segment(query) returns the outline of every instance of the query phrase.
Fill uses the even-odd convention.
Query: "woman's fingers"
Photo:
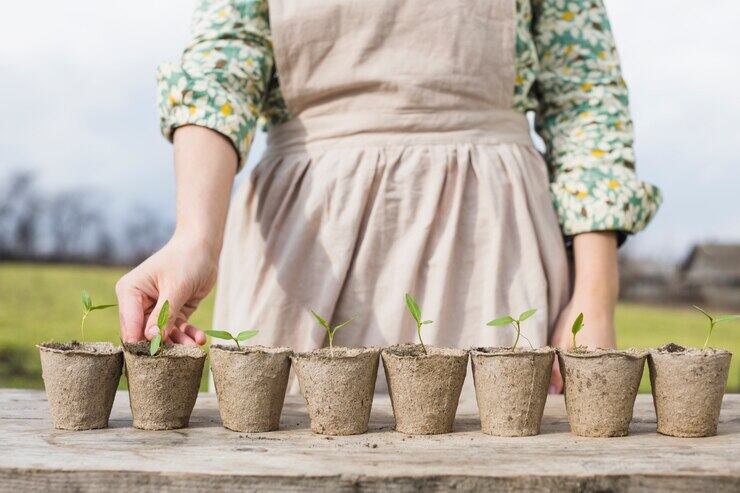
[[[168,329],[167,337],[169,341],[178,344],[193,346],[201,345],[205,343],[206,337],[203,333],[192,325],[188,324],[186,320],[179,318],[171,329]]]
[[[193,339],[192,339],[176,327],[172,327],[168,333],[169,340],[173,343],[178,344],[193,346],[197,345]]]
[[[169,302],[169,307],[167,319],[165,326],[166,329],[173,328],[176,320],[180,318],[180,311],[183,305],[187,300],[182,292],[172,291],[162,291],[159,296],[155,306],[147,318],[146,325],[147,328],[146,335],[151,340],[148,334],[153,333],[152,338],[156,333],[153,328],[157,328],[160,314],[164,306],[165,302]],[[169,332],[165,335],[169,336]]]
[[[188,323],[184,323],[178,325],[181,331],[187,336],[192,339],[195,344],[199,345],[203,345],[207,342],[207,338],[204,332],[192,325]]]
[[[116,285],[116,293],[118,301],[121,338],[123,342],[137,342],[143,340],[145,336],[144,329],[145,311],[151,303],[141,291],[130,285],[126,277],[122,277]]]

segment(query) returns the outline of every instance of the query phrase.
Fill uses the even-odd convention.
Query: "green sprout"
[[[326,330],[328,337],[329,342],[330,354],[333,358],[334,355],[333,350],[333,340],[334,336],[338,330],[346,326],[352,322],[355,318],[352,318],[340,324],[333,327],[322,317],[315,312],[316,311],[311,310],[310,312],[319,324],[321,326]]]
[[[720,316],[715,318],[701,308],[695,305],[692,307],[699,311],[707,317],[709,321],[709,327],[708,334],[705,341],[702,349],[706,349],[708,345],[712,332],[715,326],[721,323],[730,321],[740,319],[740,315],[726,315]]]
[[[83,313],[80,327],[81,333],[81,340],[85,341],[84,340],[84,327],[85,321],[87,317],[92,311],[104,309],[117,306],[116,304],[93,305],[91,298],[87,290],[82,290],[81,295],[82,302],[83,306]]]
[[[421,311],[415,299],[411,295],[407,293],[405,296],[405,301],[409,311],[416,322],[418,338],[424,354],[426,355],[427,351],[421,336],[421,329],[423,325],[430,324],[434,322],[431,320],[422,320],[422,316]]]
[[[573,352],[577,352],[580,350],[577,344],[576,339],[576,335],[580,332],[584,325],[583,323],[584,317],[583,313],[579,313],[574,322],[572,326],[571,330],[573,337],[572,341],[573,343]]]
[[[529,344],[531,348],[532,346],[531,342],[521,333],[521,323],[535,314],[538,309],[529,309],[520,314],[518,319],[509,315],[505,315],[490,321],[486,324],[489,326],[503,326],[511,324],[516,331],[516,339],[510,349],[516,349],[520,337],[524,338]]]
[[[210,336],[214,338],[225,340],[231,340],[235,342],[238,350],[241,351],[240,341],[244,341],[252,338],[258,334],[259,330],[253,330],[243,331],[234,336],[230,333],[226,331],[214,330],[208,330],[204,332]]]
[[[159,351],[164,337],[166,325],[168,320],[170,304],[167,299],[160,310],[157,322],[158,332],[151,340],[149,352],[151,356],[155,356]]]

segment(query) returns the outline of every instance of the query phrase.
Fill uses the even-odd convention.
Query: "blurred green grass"
[[[80,290],[87,288],[96,304],[115,303],[114,285],[118,278],[127,271],[123,268],[62,265],[0,263],[0,387],[27,388],[44,388],[40,376],[40,363],[34,344],[47,340],[68,341],[79,337],[79,322],[81,315]],[[618,343],[620,347],[656,347],[671,341],[686,346],[702,346],[706,334],[704,317],[691,309],[619,303],[616,316]],[[86,339],[118,342],[118,318],[116,309],[92,312],[86,322]],[[712,346],[725,348],[737,355],[740,351],[740,321],[717,326],[712,337]],[[210,328],[214,297],[209,296],[192,318],[196,326]],[[740,392],[740,360],[734,356],[728,383],[728,392]],[[646,369],[640,391],[649,392],[649,382]],[[201,389],[205,389],[206,376],[205,371]]]

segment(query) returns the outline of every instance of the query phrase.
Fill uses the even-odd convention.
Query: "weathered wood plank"
[[[639,395],[630,437],[608,439],[580,438],[569,433],[562,397],[549,398],[541,435],[527,438],[497,438],[480,434],[474,399],[461,402],[454,434],[425,437],[408,437],[392,431],[392,416],[387,396],[377,397],[368,434],[349,437],[323,437],[310,433],[305,407],[298,396],[289,397],[284,410],[281,431],[261,434],[234,433],[221,427],[214,395],[201,393],[189,429],[160,432],[133,430],[126,392],[117,394],[110,429],[79,432],[52,430],[44,393],[36,391],[0,390],[0,491],[52,490],[57,491],[156,491],[165,488],[173,491],[206,489],[214,491],[253,490],[288,491],[311,489],[343,491],[475,490],[497,488],[507,491],[590,490],[740,491],[740,395],[726,396],[718,436],[704,439],[681,439],[656,435],[651,397]]]

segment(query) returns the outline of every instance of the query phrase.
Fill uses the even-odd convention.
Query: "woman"
[[[336,322],[355,317],[355,324],[337,334],[338,345],[384,345],[415,340],[413,321],[404,311],[403,294],[410,291],[420,301],[425,317],[436,321],[424,329],[429,344],[461,347],[512,344],[514,331],[487,327],[484,322],[502,314],[539,308],[522,330],[533,345],[569,346],[569,326],[577,313],[584,312],[588,327],[579,341],[592,347],[615,346],[614,311],[618,291],[617,248],[626,235],[642,230],[660,204],[659,190],[638,180],[634,174],[631,125],[626,92],[604,7],[600,0],[466,0],[431,2],[424,0],[321,0],[214,0],[201,2],[196,12],[193,41],[178,64],[163,65],[158,73],[162,132],[174,142],[177,185],[177,226],[173,238],[158,252],[120,280],[117,287],[123,340],[151,339],[158,310],[167,298],[172,307],[168,340],[186,344],[205,344],[204,334],[187,320],[216,282],[217,263],[221,252],[214,326],[234,330],[260,328],[256,343],[310,350],[323,344],[323,333],[312,325],[309,308]],[[237,192],[226,220],[234,172],[245,162],[258,119],[269,129],[266,155]],[[524,112],[536,111],[536,129],[548,147],[544,159],[533,147]],[[563,386],[555,368],[551,391],[559,392]],[[572,247],[574,277],[569,276],[567,249]]]

